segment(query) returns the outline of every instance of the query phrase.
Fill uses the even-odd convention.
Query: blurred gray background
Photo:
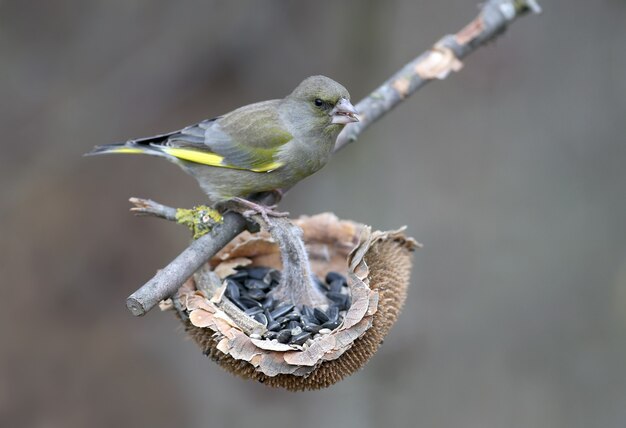
[[[328,390],[291,394],[238,379],[211,363],[182,332],[173,315],[156,311],[137,320],[125,309],[124,299],[183,249],[190,238],[183,228],[155,219],[138,219],[128,214],[130,196],[149,197],[170,205],[186,207],[205,201],[195,182],[170,163],[150,157],[81,158],[93,146],[172,130],[251,102],[284,96],[305,76],[322,73],[344,83],[358,101],[403,64],[447,33],[457,31],[474,17],[478,7],[473,1],[386,1],[246,2],[117,0],[33,2],[0,0],[0,124],[2,131],[0,162],[0,270],[4,302],[0,317],[0,425],[4,427],[76,427],[147,426],[157,427],[406,426],[431,427],[625,427],[626,416],[626,4],[622,1],[544,0],[544,15],[520,19],[502,38],[468,58],[462,72],[425,88],[373,127],[320,171],[290,192],[281,206],[296,215],[328,211],[384,229],[403,226],[426,247],[415,254],[414,273],[406,308],[382,348],[365,369]]]

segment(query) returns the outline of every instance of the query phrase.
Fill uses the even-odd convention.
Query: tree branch
[[[459,71],[462,66],[461,60],[478,48],[505,31],[511,22],[528,12],[539,13],[541,9],[535,0],[488,0],[481,7],[479,15],[458,33],[445,36],[430,49],[408,63],[367,97],[358,103],[356,107],[360,114],[361,122],[347,125],[338,137],[335,148],[335,152],[356,141],[363,131],[431,80],[445,78],[453,71]],[[127,299],[127,308],[136,316],[144,315],[160,301],[174,294],[183,283],[199,268],[229,242],[246,228],[247,222],[241,215],[229,211],[224,217],[224,221],[207,234],[195,240],[173,261]],[[130,200],[137,205],[131,210],[142,215],[154,215],[171,220],[175,219],[175,209],[150,201],[134,198]],[[267,195],[263,197],[268,200],[272,197]],[[258,202],[264,202],[263,198]]]
[[[154,307],[160,301],[174,294],[183,283],[210,258],[246,228],[247,220],[242,216],[233,212],[227,212],[223,218],[223,222],[216,225],[212,231],[195,240],[178,256],[144,285],[127,298],[126,305],[134,316],[141,316]]]

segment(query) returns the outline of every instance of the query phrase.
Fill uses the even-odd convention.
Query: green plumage
[[[178,131],[153,137],[131,140],[124,143],[97,147],[90,154],[115,153],[141,153],[162,156],[177,164],[194,177],[213,202],[221,202],[236,197],[246,197],[255,193],[289,187],[320,169],[328,161],[338,134],[346,123],[357,121],[354,108],[349,102],[349,94],[343,86],[325,76],[315,76],[305,79],[288,97],[247,105],[214,119],[206,120]]]

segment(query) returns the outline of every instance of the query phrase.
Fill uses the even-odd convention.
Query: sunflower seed
[[[253,267],[247,269],[248,276],[251,278],[262,280],[266,274],[270,271],[271,268],[265,267]]]
[[[302,332],[292,337],[290,343],[300,345],[304,344],[311,336],[311,333],[307,332]]]
[[[243,311],[244,311],[248,308],[238,299],[234,298],[230,298],[231,302],[237,306],[237,307]]]
[[[345,300],[344,305],[341,307],[339,308],[342,310],[347,310],[350,308],[351,304],[351,297],[348,295]]]
[[[292,335],[290,330],[282,330],[278,333],[277,338],[278,342],[283,343],[288,343]]]
[[[282,316],[286,315],[293,310],[294,306],[291,304],[283,304],[274,309],[271,313],[272,317],[276,319]]]
[[[254,317],[255,320],[264,326],[267,326],[268,324],[268,320],[266,316],[262,313],[257,313]]]
[[[313,309],[309,306],[305,305],[303,305],[302,310],[302,314],[311,319],[315,318]]]
[[[326,312],[327,315],[330,321],[337,321],[339,316],[339,307],[335,305],[331,305]]]
[[[227,280],[226,290],[226,294],[229,298],[233,299],[237,299],[240,297],[240,293],[239,288],[237,282],[236,282],[232,280]]]
[[[345,277],[337,272],[331,272],[328,272],[325,278],[326,284],[330,284],[334,281],[338,280],[344,282],[346,281]]]
[[[248,274],[246,270],[239,270],[234,273],[226,277],[226,279],[232,279],[230,280],[240,281],[244,280],[248,278]]]
[[[301,316],[299,313],[293,312],[288,314],[287,313],[286,318],[290,321],[300,321],[301,317]]]
[[[249,297],[253,299],[258,301],[262,300],[266,297],[265,293],[261,290],[257,289],[250,289],[247,294]]]
[[[331,330],[332,330],[338,327],[340,323],[339,321],[329,321],[323,324],[322,325],[323,328],[327,328]]]
[[[294,336],[299,334],[303,331],[301,327],[300,326],[296,326],[296,327],[290,330],[293,337]]]
[[[300,327],[300,323],[299,323],[296,321],[292,320],[287,323],[287,328],[291,330],[292,330],[296,327]]]
[[[280,330],[281,326],[280,323],[279,323],[275,321],[270,321],[267,326],[268,330],[272,331],[276,331]]]
[[[341,292],[344,286],[344,282],[339,280],[334,280],[336,281],[332,281],[329,285],[330,292],[342,293]]]
[[[263,308],[266,309],[270,310],[274,309],[276,301],[275,300],[273,297],[267,297],[265,301],[262,304]]]
[[[341,308],[345,307],[347,300],[348,296],[344,294],[340,293],[332,292],[326,293],[328,298],[335,303]]]
[[[310,317],[303,315],[301,318],[302,323],[304,323],[318,325],[320,324],[318,320],[314,316]]]
[[[281,278],[282,275],[280,271],[275,269],[271,269],[263,278],[264,282],[271,285],[273,283],[277,284],[280,282]]]
[[[263,311],[262,308],[256,306],[248,308],[244,311],[246,314],[252,317],[253,317],[258,314],[259,314]]]
[[[321,330],[321,326],[313,324],[303,324],[303,330],[309,332],[313,333],[317,333]]]
[[[278,333],[274,331],[269,331],[265,333],[264,337],[268,340],[276,339],[278,335]]]
[[[262,308],[261,303],[255,300],[245,296],[242,296],[240,299],[241,303],[243,303],[247,308],[256,307]]]
[[[314,314],[317,319],[322,323],[328,322],[329,321],[329,317],[320,309],[319,308],[315,308],[314,310]]]
[[[267,290],[270,286],[261,280],[257,279],[247,279],[244,284],[247,289],[252,290]]]

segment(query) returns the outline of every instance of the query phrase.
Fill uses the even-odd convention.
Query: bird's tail
[[[85,156],[89,156],[105,154],[145,154],[159,156],[167,158],[169,160],[174,160],[176,159],[163,151],[159,146],[152,144],[146,144],[138,143],[135,141],[127,141],[129,142],[104,145],[94,147],[93,150],[85,154]]]
[[[85,154],[85,156],[90,156],[95,155],[116,153],[133,154],[141,154],[148,153],[151,151],[149,146],[140,146],[131,144],[122,143],[118,144],[102,145],[94,147],[93,150]]]
[[[174,133],[168,133],[144,138],[129,140],[123,143],[110,144],[97,146],[90,152],[84,155],[88,156],[104,154],[113,154],[117,153],[124,154],[146,154],[160,156],[173,160],[172,157],[163,151],[161,146]]]

